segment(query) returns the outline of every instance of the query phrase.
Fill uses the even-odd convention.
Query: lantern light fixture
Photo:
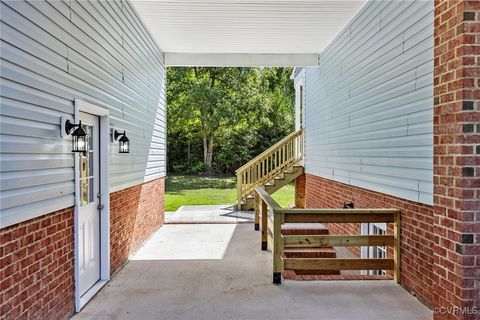
[[[119,140],[119,153],[130,153],[130,149],[129,140],[127,136],[126,137],[126,132],[124,129],[123,133],[117,130],[115,130],[113,134],[113,137],[115,141]]]
[[[88,150],[88,136],[83,128],[81,121],[80,120],[78,124],[71,123],[70,120],[66,120],[65,125],[65,131],[67,135],[72,135],[72,152],[87,152]],[[73,132],[72,134],[72,131],[75,127],[76,128]]]

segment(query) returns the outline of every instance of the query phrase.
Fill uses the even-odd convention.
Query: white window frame
[[[361,226],[361,234],[364,235],[373,235],[372,231],[373,227],[383,230],[386,235],[387,229],[387,224],[385,223],[362,223]],[[372,258],[373,254],[373,252],[376,248],[378,246],[362,246],[361,249],[361,258]],[[375,275],[376,273],[372,270],[363,270],[362,269],[361,274],[370,275]],[[385,252],[387,253],[386,249],[385,247]]]
[[[303,127],[305,127],[305,117],[304,119],[305,111],[304,109],[305,105],[305,69],[302,69],[299,73],[294,79],[295,97],[295,131],[299,130]]]

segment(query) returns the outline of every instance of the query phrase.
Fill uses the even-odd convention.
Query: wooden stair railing
[[[302,128],[300,130],[292,133],[275,144],[238,169],[236,170],[237,182],[237,208],[241,211],[242,201],[254,194],[255,187],[262,185],[272,180],[283,172],[299,162],[303,159],[303,141],[304,137]]]
[[[261,230],[262,250],[267,250],[268,234],[272,235],[273,273],[273,284],[281,285],[282,271],[287,270],[394,270],[394,279],[398,284],[400,280],[400,211],[396,209],[283,209],[262,186],[255,188],[256,209],[261,216]],[[394,231],[392,235],[282,235],[281,231],[283,223],[380,223],[394,223]],[[342,246],[393,246],[393,258],[380,259],[372,258],[351,258],[347,259],[337,258],[283,258],[282,254],[285,248],[307,248],[312,246],[319,247]],[[269,207],[273,214],[269,218],[268,213]]]

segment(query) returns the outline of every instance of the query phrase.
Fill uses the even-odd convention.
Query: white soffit
[[[165,54],[167,65],[178,66],[182,65],[251,66],[309,66],[318,64],[318,55],[355,15],[367,1],[363,0],[193,0],[130,0],[140,16]]]

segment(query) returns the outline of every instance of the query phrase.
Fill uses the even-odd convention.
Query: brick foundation
[[[68,208],[8,227],[0,230],[0,320],[15,319],[40,319],[51,320],[68,319],[74,312],[74,219],[73,208]],[[129,255],[141,246],[144,241],[164,223],[164,177],[153,181],[115,192],[110,195],[111,237],[111,270],[112,274],[127,262]]]
[[[73,260],[74,252],[73,229],[73,208],[68,208],[8,227],[0,230],[0,289],[0,319],[68,319],[74,312],[74,267]]]
[[[306,197],[307,207],[314,208],[342,208],[345,202],[353,202],[356,208],[399,208],[402,212],[401,259],[401,284],[409,291],[413,293],[428,306],[433,306],[433,253],[434,243],[433,210],[432,206],[421,204],[376,192],[307,174],[306,179]],[[327,224],[331,234],[360,234],[360,224]],[[360,255],[360,248],[354,248],[354,254]]]
[[[110,257],[111,265],[111,275],[117,271],[128,261],[128,257],[134,252],[150,237],[152,233],[160,228],[164,221],[164,177],[153,181],[111,193],[110,198],[110,205],[111,235],[110,239],[111,247]]]

